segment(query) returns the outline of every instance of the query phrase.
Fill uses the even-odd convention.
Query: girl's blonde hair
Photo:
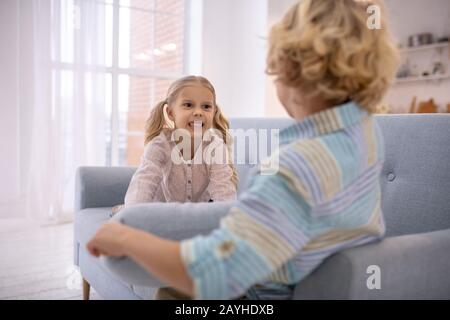
[[[156,105],[152,110],[149,117],[146,121],[145,128],[145,145],[161,133],[164,128],[174,128],[167,119],[165,106],[174,102],[182,89],[188,86],[195,84],[200,85],[210,90],[213,95],[213,102],[215,106],[215,113],[213,119],[213,127],[220,132],[228,150],[229,156],[229,164],[233,172],[231,180],[237,188],[238,178],[237,172],[232,162],[232,149],[233,141],[231,136],[229,133],[229,122],[222,113],[216,101],[216,95],[214,87],[208,79],[200,76],[187,76],[182,78],[181,78],[172,83],[167,92],[166,99],[159,102]]]
[[[374,112],[376,105],[381,102],[395,75],[399,62],[399,51],[393,40],[387,24],[386,12],[382,1],[344,0],[301,0],[288,11],[281,22],[272,27],[269,38],[269,51],[267,63],[267,74],[276,75],[281,82],[290,87],[295,87],[300,89],[304,92],[323,97],[326,101],[336,104],[344,102],[351,99],[369,111]],[[374,4],[380,11],[381,29],[370,29],[367,22],[370,16],[368,8]]]

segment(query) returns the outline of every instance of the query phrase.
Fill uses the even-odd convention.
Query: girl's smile
[[[194,129],[195,128],[200,128],[204,127],[204,122],[201,120],[194,120],[196,121],[192,121],[188,123],[188,125],[189,127]]]

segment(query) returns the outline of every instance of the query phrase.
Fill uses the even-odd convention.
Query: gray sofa
[[[386,159],[381,177],[382,191],[382,207],[386,220],[387,231],[386,238],[379,242],[342,251],[330,257],[311,274],[296,286],[294,299],[450,299],[450,174],[450,115],[437,114],[433,115],[398,115],[376,116],[385,138]],[[80,269],[84,282],[85,295],[88,295],[89,283],[104,299],[152,299],[155,289],[162,284],[127,258],[94,258],[88,255],[85,245],[101,224],[108,220],[111,207],[122,202],[135,167],[81,167],[77,170],[74,237],[74,262]],[[181,240],[199,234],[206,234],[218,225],[232,203],[183,203],[153,203],[137,205],[123,210],[114,218],[128,225],[147,230],[164,237]],[[250,118],[231,120],[232,128],[261,128],[269,129],[282,128],[290,124],[293,120],[285,119]],[[253,166],[250,162],[250,154],[245,153],[246,164],[238,165],[240,180],[238,191],[245,188],[246,178]],[[379,274],[381,288],[369,288],[368,284]],[[380,268],[374,275],[370,268],[374,265]]]

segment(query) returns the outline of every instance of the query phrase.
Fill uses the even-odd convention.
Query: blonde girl
[[[145,149],[139,166],[132,178],[125,197],[124,205],[116,206],[113,210],[114,214],[124,207],[140,203],[151,202],[204,202],[234,200],[236,196],[237,175],[233,164],[229,161],[210,163],[203,161],[203,153],[211,141],[203,139],[194,139],[196,129],[203,137],[211,128],[219,133],[223,149],[229,154],[231,142],[231,138],[228,132],[229,124],[217,105],[215,90],[211,83],[204,77],[196,76],[187,76],[176,81],[169,87],[166,98],[155,106],[146,122],[145,131]],[[173,133],[178,130],[182,132],[187,137],[191,136],[190,148],[178,148],[182,144],[176,139],[179,135]],[[173,156],[180,155],[181,161],[177,159]],[[201,161],[193,161],[194,156]]]

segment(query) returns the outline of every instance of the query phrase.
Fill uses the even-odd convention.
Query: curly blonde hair
[[[165,106],[173,103],[182,89],[190,85],[195,84],[200,85],[210,90],[213,95],[213,102],[215,106],[215,113],[213,119],[213,127],[220,132],[230,155],[232,155],[232,147],[233,141],[231,136],[229,133],[229,122],[225,117],[217,104],[215,89],[209,80],[200,76],[187,76],[174,81],[168,89],[165,99],[157,103],[155,107],[151,111],[150,115],[146,121],[145,127],[144,144],[148,144],[151,140],[159,135],[164,128],[174,128],[168,119]],[[238,182],[238,177],[236,169],[232,162],[231,157],[229,157],[229,165],[233,172],[231,180],[236,187]]]
[[[399,64],[399,51],[388,28],[385,9],[382,1],[341,0],[301,0],[288,11],[281,22],[272,27],[269,38],[269,51],[267,59],[267,73],[276,76],[286,86],[299,88],[304,92],[322,97],[326,101],[337,105],[351,99],[370,112],[374,112],[376,105],[380,103],[393,80]],[[381,29],[368,29],[367,22],[369,17],[368,9],[372,5],[377,5],[381,13]]]

